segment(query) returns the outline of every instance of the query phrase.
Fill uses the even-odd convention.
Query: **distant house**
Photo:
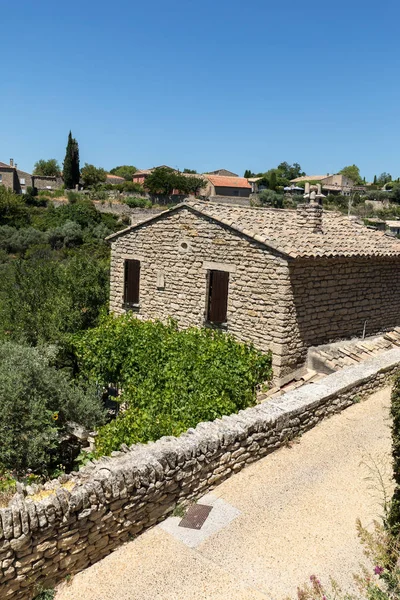
[[[8,164],[0,162],[0,183],[17,194],[26,194],[28,187],[36,188],[38,190],[55,190],[61,188],[63,184],[63,180],[61,176],[57,177],[32,175],[19,169],[18,168],[17,164],[14,164],[14,160],[10,158],[10,163]]]
[[[232,176],[216,175],[207,173],[203,175],[207,181],[204,193],[205,197],[225,196],[249,197],[252,192],[252,186],[246,178],[237,176],[237,175]]]
[[[400,240],[383,232],[370,229],[340,214],[324,210],[316,203],[300,204],[296,210],[255,208],[196,201],[184,203],[110,236],[111,248],[110,310],[118,315],[130,310],[143,319],[176,319],[182,327],[205,326],[229,332],[242,341],[251,342],[261,351],[272,350],[275,378],[292,377],[293,371],[305,367],[308,348],[337,340],[389,331],[400,324]]]
[[[398,220],[387,220],[386,222],[386,226],[389,230],[392,233],[396,235],[400,235],[400,221]]]
[[[353,180],[342,174],[335,174],[331,175],[322,175],[304,176],[293,179],[289,182],[292,184],[296,184],[308,182],[313,183],[321,183],[323,192],[327,194],[337,194],[348,195],[356,191],[360,192],[365,191],[365,186],[357,186]]]
[[[159,165],[161,166],[151,168],[149,169],[145,169],[137,170],[133,175],[132,181],[141,185],[144,185],[147,177],[155,170],[160,168],[169,169],[174,171],[176,170],[166,165]]]
[[[113,174],[107,173],[106,178],[107,176],[106,183],[108,183],[113,185],[122,184],[126,182],[125,178],[118,176]]]
[[[218,170],[207,173],[210,175],[217,175],[231,177],[239,177],[238,174],[237,174],[225,169],[220,169]]]

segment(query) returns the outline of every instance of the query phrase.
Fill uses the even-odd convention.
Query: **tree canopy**
[[[86,188],[97,185],[106,181],[107,177],[106,171],[102,168],[98,168],[91,164],[85,163],[85,164],[81,171],[81,177],[84,187]]]
[[[137,169],[135,166],[131,165],[123,165],[115,167],[114,168],[110,170],[110,174],[122,177],[127,181],[132,181],[133,176]]]
[[[71,130],[69,133],[68,140],[65,157],[63,165],[63,173],[64,181],[66,189],[73,189],[79,184],[80,176],[79,149],[77,141],[72,136]]]
[[[192,194],[196,195],[204,185],[204,182],[202,178],[195,175],[184,175],[167,167],[160,167],[155,169],[146,179],[145,186],[150,193],[154,194],[171,195],[174,190],[184,194]]]
[[[339,173],[347,177],[354,182],[355,185],[359,185],[362,183],[362,179],[360,173],[360,169],[354,164],[352,165],[346,166],[339,171]]]
[[[35,163],[33,171],[33,175],[44,176],[61,176],[61,170],[57,160],[53,158],[48,160],[40,159]]]

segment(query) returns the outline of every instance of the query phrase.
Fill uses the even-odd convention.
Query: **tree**
[[[79,184],[80,176],[79,153],[79,149],[77,141],[72,136],[71,130],[69,133],[68,140],[65,157],[63,165],[63,173],[64,181],[66,189],[73,189]]]
[[[299,163],[294,163],[291,165],[285,161],[278,165],[277,169],[280,173],[282,178],[287,179],[289,183],[293,179],[303,176],[305,176],[305,172],[303,172]]]
[[[86,391],[72,382],[66,373],[55,368],[56,352],[55,347],[36,348],[12,342],[0,343],[0,375],[2,383],[0,393],[0,467],[17,471],[18,475],[30,469],[42,474],[48,473],[51,468],[60,462],[60,438],[67,430],[67,421],[74,421],[91,429],[105,421],[101,399],[92,385]]]
[[[184,194],[197,194],[204,185],[204,181],[201,177],[197,177],[194,175],[184,175],[173,170],[167,167],[161,167],[156,169],[146,178],[145,186],[150,193],[154,194],[171,195],[175,189]]]
[[[97,168],[93,165],[86,163],[85,164],[81,171],[81,177],[85,188],[97,185],[105,182],[107,178],[106,171],[101,168]]]
[[[272,172],[269,179],[269,189],[271,190],[275,190],[277,185],[277,177],[275,171],[272,171]]]
[[[197,174],[197,171],[192,169],[184,168],[183,173],[190,174]]]
[[[167,167],[161,167],[153,170],[153,172],[147,177],[145,182],[145,186],[150,193],[155,194],[171,195],[174,188],[175,181],[174,177],[175,173],[174,170]]]
[[[252,171],[248,169],[246,169],[244,173],[244,178],[249,178],[254,177],[254,173],[252,173]]]
[[[386,172],[384,172],[380,174],[377,180],[377,183],[383,186],[384,185],[392,180],[392,178],[390,174]]]
[[[33,175],[46,176],[54,176],[56,177],[61,175],[61,170],[59,165],[56,159],[51,159],[47,160],[41,159],[36,162],[34,166]]]
[[[378,176],[374,175],[373,184],[376,185],[377,183],[377,177]]]
[[[24,202],[22,197],[15,194],[9,189],[1,185],[0,186],[0,225],[8,225],[22,226],[28,224],[30,219],[27,207]]]
[[[132,181],[133,176],[137,169],[135,166],[131,165],[122,165],[114,168],[110,170],[110,174],[116,175],[117,176],[122,177],[127,181]]]
[[[340,170],[339,173],[350,179],[356,185],[358,185],[362,183],[362,179],[361,177],[359,168],[354,164],[353,165],[347,166]]]

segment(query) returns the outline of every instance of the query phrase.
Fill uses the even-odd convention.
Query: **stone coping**
[[[324,418],[343,409],[388,383],[389,378],[400,368],[400,348],[395,348],[360,364],[343,369],[320,380],[238,413],[198,425],[177,437],[165,437],[155,442],[137,444],[87,465],[80,471],[46,484],[37,496],[37,500],[17,494],[8,508],[0,509],[0,599],[12,597],[21,600],[31,600],[41,585],[52,585],[98,561],[121,544],[168,516],[177,505],[202,495],[250,463],[261,458],[314,426]]]

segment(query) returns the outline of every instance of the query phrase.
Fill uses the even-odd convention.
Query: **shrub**
[[[47,472],[53,464],[57,464],[60,436],[64,433],[67,422],[71,420],[91,428],[102,422],[104,418],[102,404],[92,385],[87,391],[73,383],[66,374],[53,366],[56,356],[55,348],[35,348],[10,342],[0,343],[0,378],[2,382],[0,393],[0,466],[20,472],[30,469],[42,473]]]
[[[11,225],[19,227],[29,224],[30,218],[28,209],[22,197],[15,194],[10,190],[2,185],[0,185],[0,225]]]
[[[123,414],[100,430],[97,440],[97,454],[109,453],[124,443],[130,444],[156,439],[163,435],[176,435],[202,421],[211,420],[223,415],[227,415],[254,404],[256,385],[271,377],[271,355],[263,355],[251,346],[239,343],[231,336],[213,330],[192,328],[179,331],[174,321],[166,325],[159,322],[141,321],[128,314],[117,318],[110,316],[103,319],[97,328],[82,333],[74,338],[75,351],[83,373],[105,388],[112,382],[124,390],[120,398],[129,407]]]
[[[266,206],[270,206],[276,208],[283,208],[283,195],[279,194],[271,189],[260,191],[259,198],[262,204]]]
[[[391,400],[392,432],[392,447],[393,467],[395,487],[389,515],[389,525],[395,534],[400,534],[400,374],[398,374],[395,380],[392,391]]]
[[[50,255],[42,252],[28,260],[15,260],[0,266],[0,336],[6,336],[15,340],[24,339],[33,344],[48,342],[59,342],[69,333],[74,333],[83,328],[95,326],[101,310],[106,308],[108,299],[108,261],[100,260],[95,257],[83,255],[72,256],[69,260],[61,262],[55,258]]]
[[[151,201],[146,198],[134,197],[125,197],[122,201],[126,204],[131,208],[151,208],[152,204]]]

